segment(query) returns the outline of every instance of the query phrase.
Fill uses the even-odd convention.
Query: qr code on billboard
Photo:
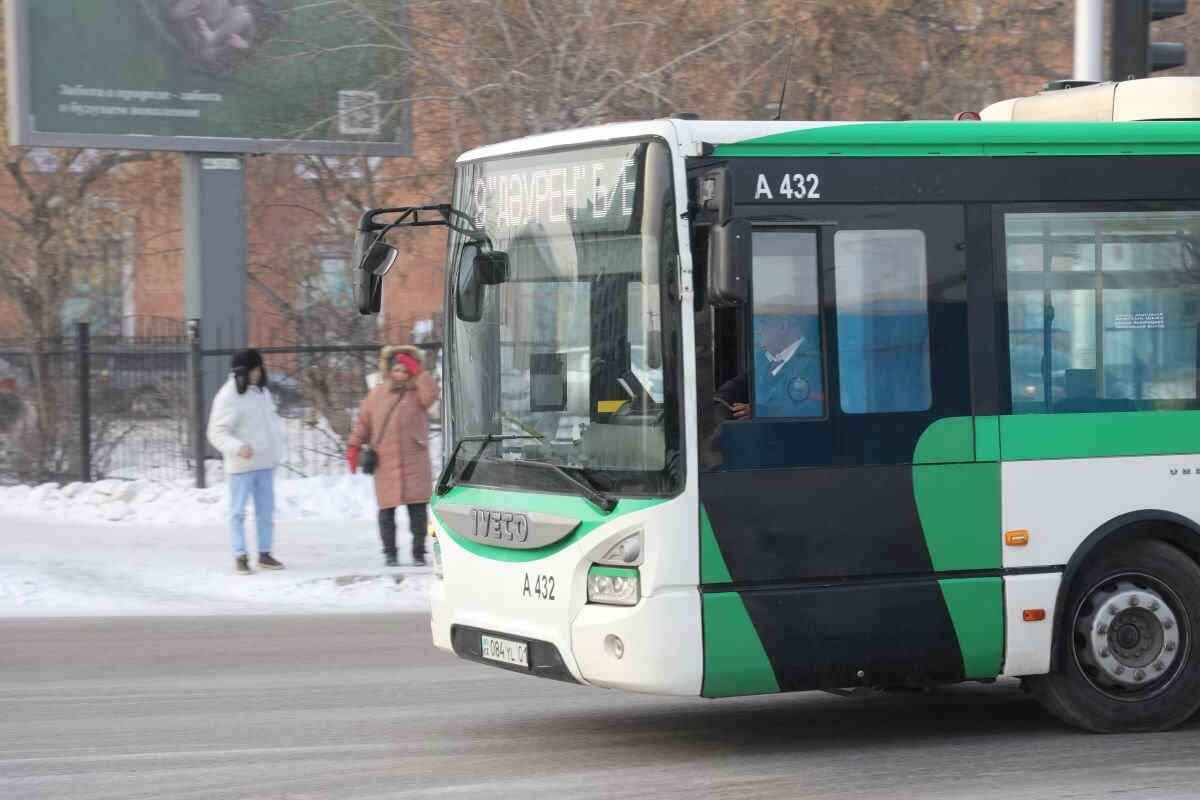
[[[338,129],[340,134],[349,135],[372,135],[380,132],[380,99],[378,93],[372,91],[338,90],[339,115],[338,120]]]

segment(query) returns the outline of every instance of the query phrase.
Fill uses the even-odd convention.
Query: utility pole
[[[201,350],[245,347],[247,339],[247,268],[244,164],[240,157],[220,154],[184,153],[183,159],[184,275],[186,319],[195,322]],[[201,374],[200,402],[195,418],[202,431],[214,395],[228,375],[228,359],[200,358],[199,369]],[[202,445],[204,441],[202,433],[197,441]]]
[[[1076,0],[1075,7],[1074,60],[1072,79],[1076,80],[1097,81],[1103,80],[1103,40],[1104,0]]]

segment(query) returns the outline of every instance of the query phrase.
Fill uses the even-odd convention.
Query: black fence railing
[[[0,483],[65,483],[109,477],[194,482],[201,486],[221,478],[221,461],[205,441],[207,398],[202,376],[206,370],[223,372],[229,363],[230,348],[203,349],[184,329],[172,336],[91,337],[83,324],[73,337],[22,344],[0,342]],[[287,475],[335,474],[345,469],[345,445],[357,407],[377,369],[379,343],[261,347],[289,443],[280,470]],[[440,344],[423,343],[428,370],[440,372]]]

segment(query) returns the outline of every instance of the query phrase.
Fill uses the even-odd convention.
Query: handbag
[[[364,474],[371,475],[378,469],[379,459],[377,449],[377,445],[368,444],[361,455],[359,465],[361,470]],[[403,399],[403,396],[395,402],[386,415],[382,426],[376,439],[377,443],[381,441],[386,430],[392,414]]]

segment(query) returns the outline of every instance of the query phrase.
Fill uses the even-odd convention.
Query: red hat
[[[421,371],[421,367],[418,361],[410,355],[402,352],[395,354],[392,358],[393,365],[398,364],[404,365],[412,376],[417,376]]]

